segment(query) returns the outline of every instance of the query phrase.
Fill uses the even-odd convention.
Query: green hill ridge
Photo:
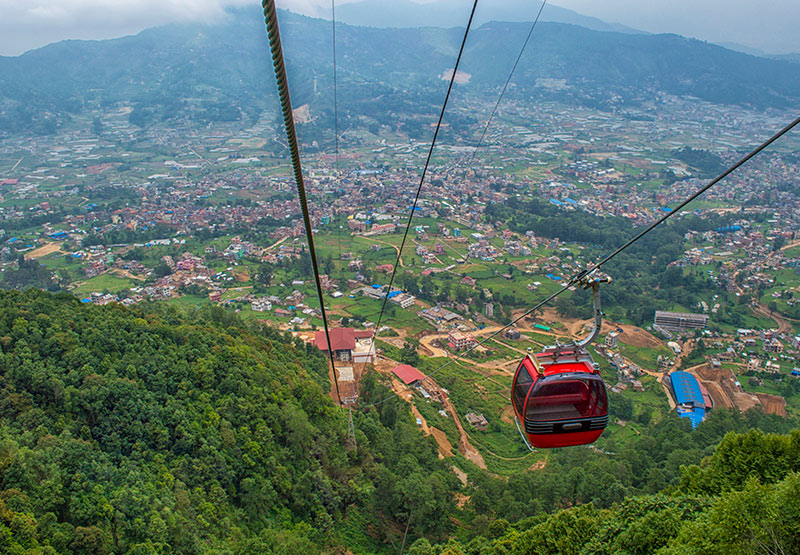
[[[0,57],[0,128],[6,132],[51,133],[77,113],[132,105],[131,122],[145,127],[156,122],[189,120],[198,123],[257,119],[264,110],[277,115],[277,99],[260,10],[236,10],[214,25],[172,25],[144,30],[137,35],[102,41],[63,41],[13,57]],[[792,62],[756,57],[677,35],[645,35],[593,30],[575,25],[541,21],[516,73],[508,95],[530,101],[552,98],[609,110],[658,100],[662,94],[696,97],[713,103],[784,108],[794,106],[800,98],[800,75]],[[440,78],[452,66],[462,34],[461,27],[390,29],[339,24],[337,31],[340,112],[344,122],[362,115],[385,121],[420,114],[433,119],[447,83]],[[330,128],[333,106],[330,22],[281,11],[279,16],[294,107],[309,103],[321,129]],[[493,102],[529,29],[529,23],[492,21],[473,29],[467,44],[461,69],[472,77],[456,91],[478,95],[478,99]]]

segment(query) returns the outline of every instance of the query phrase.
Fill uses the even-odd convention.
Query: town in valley
[[[429,144],[367,119],[342,131],[337,154],[330,138],[311,128],[315,113],[306,105],[296,109],[307,188],[339,382],[346,401],[356,403],[364,369],[373,365],[412,407],[419,426],[436,438],[443,457],[458,450],[476,464],[503,473],[516,466],[508,460],[525,454],[505,398],[520,357],[550,344],[586,335],[590,326],[590,298],[574,291],[471,349],[623,242],[632,232],[657,220],[788,120],[788,113],[776,109],[765,112],[660,94],[647,105],[615,110],[515,101],[502,108],[480,148],[474,148],[481,128],[443,130],[416,206],[403,253],[399,251]],[[326,347],[299,205],[277,118],[266,115],[245,126],[241,121],[141,127],[131,121],[131,106],[118,105],[77,116],[50,135],[6,135],[0,144],[0,237],[3,286],[68,292],[87,305],[163,302],[190,308],[217,306],[245,320],[261,320],[322,348]],[[604,268],[612,279],[604,299],[606,319],[593,351],[613,396],[610,431],[595,448],[613,445],[614,438],[675,410],[696,425],[713,406],[800,416],[800,206],[798,137],[790,135],[720,183],[664,226],[679,240],[637,262]],[[488,108],[474,99],[452,109],[484,122]],[[676,394],[675,380],[702,396]],[[426,375],[455,357],[454,362],[431,378]]]

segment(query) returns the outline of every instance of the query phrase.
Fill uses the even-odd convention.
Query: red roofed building
[[[415,382],[425,380],[425,375],[415,368],[409,365],[404,364],[396,367],[391,371],[402,381],[407,385],[410,385]]]
[[[374,362],[375,351],[373,342],[371,341],[372,335],[372,331],[360,330],[354,330],[354,328],[330,328],[329,333],[334,359],[347,362],[363,363]],[[324,331],[315,331],[314,344],[324,352],[328,352],[328,345]]]
[[[388,223],[381,225],[373,225],[370,230],[372,234],[377,234],[394,233],[396,229],[395,223]]]

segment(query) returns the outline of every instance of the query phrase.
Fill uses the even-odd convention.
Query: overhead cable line
[[[339,144],[338,121],[338,98],[337,75],[336,36],[335,0],[331,0],[332,28],[332,45],[333,79],[334,120],[335,156],[335,177],[334,184],[337,188],[340,181],[340,157]],[[341,236],[342,232],[340,224],[337,234],[340,276],[339,277],[341,282],[343,279],[343,268],[341,264],[342,248],[342,240]],[[334,191],[334,198],[336,198],[336,191]],[[335,223],[339,218],[334,218]]]
[[[495,104],[490,116],[487,120],[478,142],[465,166],[465,173],[468,171],[478,151],[482,145],[486,134],[504,96],[512,78],[525,50],[547,2],[547,0],[543,0],[535,17],[530,27],[527,35],[522,45],[515,61],[511,69],[499,96]],[[466,256],[461,255],[455,248],[449,247],[454,251],[462,258],[466,260]],[[488,264],[481,263],[485,267],[488,269]]]
[[[450,359],[433,371],[425,375],[424,380],[431,377],[477,348],[484,345],[504,331],[545,305],[597,270],[668,219],[681,211],[691,202],[743,165],[760,152],[791,130],[800,123],[800,117],[798,117],[731,166],[714,179],[691,195],[673,210],[667,213],[645,229],[597,263],[573,276],[562,288],[549,296],[525,312],[497,330],[465,351]],[[392,397],[387,397],[381,400],[366,406],[364,408],[381,404]]]
[[[383,301],[378,320],[372,340],[373,345],[380,328],[383,314],[388,300],[401,258],[403,250],[414,215],[430,162],[448,102],[458,71],[458,69],[477,6],[479,0],[474,0],[470,15],[461,44],[442,107],[439,116],[435,131],[423,169],[412,207],[411,208],[401,244],[397,253],[397,258],[394,265],[389,282],[387,291],[383,297]]]
[[[514,63],[494,107],[490,116],[487,121],[477,144],[474,149],[470,158],[466,165],[468,170],[475,157],[477,152],[481,147],[486,134],[502,100],[530,39],[546,4],[547,0],[543,0],[538,12],[531,26]]]
[[[277,17],[274,0],[263,0],[262,5],[279,95],[284,122],[298,194],[302,212],[305,229],[313,270],[330,360],[338,402],[341,406],[341,401],[328,324],[320,278],[318,263],[313,239],[313,235],[306,196],[289,90],[284,61]]]

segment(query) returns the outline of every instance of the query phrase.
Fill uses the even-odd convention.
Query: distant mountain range
[[[360,2],[344,4],[336,8],[336,17],[338,21],[354,25],[395,28],[432,27],[440,27],[444,28],[462,26],[466,23],[468,15],[466,2],[455,0],[439,0],[435,2],[421,4],[405,0],[364,0]],[[490,4],[479,4],[473,23],[476,27],[491,21],[524,22],[532,21],[540,8],[540,0],[496,0]],[[592,30],[644,34],[648,34],[620,24],[608,23],[596,18],[583,15],[568,9],[553,5],[548,3],[542,11],[540,21],[574,24]]]
[[[54,131],[61,121],[88,108],[125,104],[133,106],[132,121],[141,125],[176,118],[188,118],[203,122],[253,117],[266,110],[277,111],[274,83],[261,12],[252,9],[233,12],[229,18],[215,25],[173,25],[145,30],[137,35],[106,41],[69,41],[53,44],[17,57],[0,57],[0,132],[48,133]],[[797,106],[800,101],[800,75],[794,62],[756,57],[674,35],[650,35],[593,30],[572,24],[541,22],[516,73],[510,95],[522,99],[549,97],[605,108],[646,101],[659,92],[696,97],[713,102],[748,105],[761,108]],[[338,24],[337,46],[340,77],[340,106],[353,115],[364,114],[379,120],[426,111],[440,101],[446,83],[440,78],[453,64],[464,28],[378,28]],[[331,101],[331,22],[281,11],[279,16],[295,106],[307,103],[319,114],[329,109]],[[457,90],[493,98],[504,81],[529,27],[528,23],[494,21],[472,29],[461,67],[471,78]]]

